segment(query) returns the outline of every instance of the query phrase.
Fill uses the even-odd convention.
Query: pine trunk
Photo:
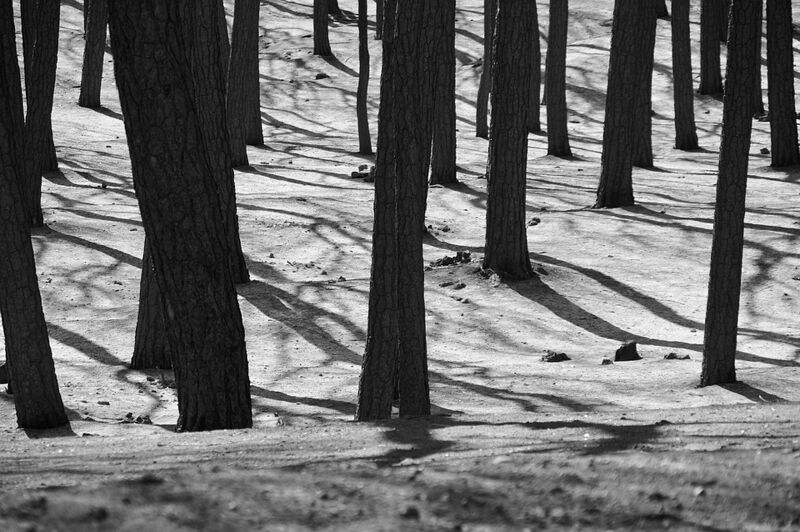
[[[548,45],[546,57],[546,67],[545,98],[547,109],[548,154],[561,157],[568,157],[572,155],[567,126],[567,110],[565,85],[567,41],[569,13],[569,0],[550,0],[550,11]]]
[[[456,81],[455,32],[456,0],[438,0],[433,7],[436,42],[436,85],[434,93],[434,121],[430,184],[450,184],[457,183],[456,158],[456,121],[455,88]]]
[[[800,151],[798,151],[798,136],[796,118],[794,79],[792,21],[792,11],[791,0],[767,0],[767,47],[768,69],[768,93],[771,142],[771,164],[776,167],[800,164]]]
[[[359,146],[359,154],[368,155],[373,153],[369,125],[367,105],[369,80],[370,76],[370,58],[368,44],[368,35],[367,0],[358,0],[358,21],[359,43],[359,78],[357,92],[357,115]]]
[[[527,120],[527,126],[530,133],[541,133],[540,105],[542,93],[541,84],[541,50],[538,17],[536,6],[536,2],[532,0],[532,25],[534,33],[531,44],[532,48],[532,58],[534,66],[531,75],[531,87],[530,96],[531,100],[528,107]]]
[[[101,104],[100,99],[104,56],[106,41],[107,15],[108,15],[107,0],[94,0],[89,4],[86,28],[80,94],[78,102],[79,106],[90,108],[99,108]]]
[[[145,241],[142,264],[138,312],[133,354],[130,366],[134,369],[172,369],[172,360],[164,312],[164,302],[155,278],[157,274],[152,261],[147,241]]]
[[[632,163],[635,166],[643,168],[651,168],[653,164],[652,137],[652,78],[654,63],[654,52],[656,35],[657,15],[657,6],[655,0],[643,0],[640,4],[644,21],[643,39],[636,51],[641,56],[637,64],[640,79],[635,100],[634,123]]]
[[[313,29],[314,55],[319,55],[325,57],[333,56],[330,45],[328,28],[329,0],[313,0]]]
[[[250,137],[253,122],[258,121],[258,132],[261,131],[260,118],[258,56],[258,25],[260,4],[258,0],[236,0],[235,6],[229,67],[227,93],[228,130],[230,136],[232,167],[244,166],[248,164],[246,145],[253,144],[252,140],[258,140]],[[263,138],[257,143],[263,143]]]
[[[700,54],[701,58],[700,71],[701,78],[698,93],[706,95],[721,95],[723,91],[723,81],[721,76],[720,53],[720,26],[722,22],[720,18],[720,0],[701,0],[700,33]]]
[[[382,38],[384,22],[384,4],[386,0],[375,0],[376,6],[376,19],[375,36],[375,40],[381,40]]]
[[[692,80],[692,67],[689,18],[690,0],[673,0],[671,25],[672,33],[672,49],[674,104],[676,138],[675,147],[681,150],[694,150],[698,148],[698,139],[696,131],[694,108],[694,98]]]
[[[489,96],[491,91],[492,81],[492,46],[496,13],[497,11],[497,0],[484,0],[484,51],[481,75],[476,102],[476,137],[489,139],[489,124],[488,120]]]

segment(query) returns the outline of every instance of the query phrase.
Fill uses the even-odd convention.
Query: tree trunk
[[[631,95],[636,95],[642,79],[641,72],[643,56],[641,51],[643,42],[647,42],[647,29],[652,9],[643,7],[646,3],[652,7],[654,0],[616,0],[613,19],[611,46],[601,162],[601,174],[595,208],[609,208],[634,205],[632,181],[632,151],[635,104],[631,105]]]
[[[147,241],[145,241],[142,264],[138,312],[133,355],[130,365],[132,369],[172,369],[172,356],[168,341],[163,300],[155,278],[157,274],[152,261]]]
[[[698,93],[706,95],[721,95],[723,91],[723,83],[721,75],[720,56],[720,25],[721,25],[719,4],[721,0],[701,0],[700,33],[700,54],[701,58],[700,71],[701,78]]]
[[[329,0],[314,0],[313,5],[313,29],[314,55],[319,55],[324,57],[333,55],[330,45],[328,31]]]
[[[368,37],[367,0],[358,0],[358,21],[359,43],[359,78],[357,92],[357,116],[359,143],[359,154],[367,155],[372,153],[371,137],[369,129],[369,124],[367,106],[369,78],[370,76],[370,58],[368,44]]]
[[[21,168],[29,222],[34,227],[42,227],[44,223],[41,207],[41,184],[43,172],[52,169],[54,154],[51,119],[58,50],[58,40],[60,13],[60,2],[56,0],[22,0],[23,38],[28,37],[28,44],[23,40],[25,71],[25,81],[27,105],[24,158]]]
[[[79,106],[90,108],[99,108],[101,104],[100,99],[104,56],[106,41],[107,13],[108,15],[107,0],[94,0],[89,4],[86,28],[80,94],[78,102]]]
[[[230,135],[232,164],[235,167],[248,165],[246,144],[257,145],[263,144],[263,136],[261,130],[259,69],[258,56],[258,42],[259,0],[236,0],[235,6],[227,91],[228,130]]]
[[[670,20],[670,15],[666,4],[666,0],[658,0],[657,7],[657,19]],[[674,6],[673,9],[674,11]]]
[[[476,102],[476,136],[482,138],[489,138],[488,111],[492,80],[492,46],[496,13],[497,9],[497,0],[484,0],[484,52],[482,68],[478,92]]]
[[[0,221],[0,249],[4,250],[0,255],[0,311],[3,323],[10,386],[13,390],[18,426],[25,429],[37,429],[52,428],[68,423],[59,390],[42,307],[27,216],[22,199],[18,169],[22,146],[19,141],[22,131],[22,97],[16,47],[12,0],[0,0]]]
[[[763,104],[761,78],[761,56],[763,32],[763,0],[758,0],[759,7],[758,12],[758,27],[759,33],[757,41],[758,48],[757,53],[758,60],[757,67],[757,71],[753,81],[753,93],[755,109],[754,117],[762,117],[765,113],[765,109]]]
[[[433,143],[432,148],[430,184],[450,184],[457,183],[456,158],[456,121],[455,88],[456,81],[455,32],[456,0],[437,0],[433,6],[436,43],[436,85],[434,93]]]
[[[339,19],[345,17],[338,3],[338,0],[328,0],[328,11],[329,15],[335,18]]]
[[[375,0],[376,6],[376,21],[375,36],[375,40],[381,40],[383,32],[384,20],[384,4],[386,0]]]
[[[530,40],[539,37],[533,26],[535,5],[527,0],[500,0],[494,40],[492,110],[487,176],[488,187],[484,268],[491,269],[504,278],[514,280],[529,279],[533,274],[528,251],[525,214],[528,130],[526,119],[531,102],[530,87],[535,65]]]
[[[718,20],[717,24],[719,31],[719,41],[722,43],[727,43],[728,37],[728,30],[730,19],[730,14],[731,0],[718,0],[717,6],[718,12]]]
[[[252,420],[244,331],[232,277],[227,266],[229,252],[213,168],[205,155],[209,148],[205,143],[201,129],[202,119],[196,114],[191,50],[186,50],[185,38],[196,26],[194,1],[159,0],[146,3],[112,0],[110,7],[110,26],[116,76],[124,118],[136,189],[153,264],[157,272],[156,281],[165,301],[166,326],[172,346],[179,407],[178,430],[188,431],[250,427]]]
[[[531,89],[530,96],[531,100],[528,107],[527,122],[527,126],[530,133],[541,133],[540,104],[542,92],[541,85],[541,54],[540,37],[538,19],[538,15],[535,1],[532,1],[532,7],[533,27],[534,35],[531,43],[532,49],[532,58],[534,66],[531,75]]]
[[[767,41],[769,114],[771,138],[771,165],[775,167],[795,165],[800,163],[800,151],[798,151],[798,136],[796,118],[794,79],[792,21],[792,11],[791,0],[767,0]]]
[[[651,168],[653,164],[652,139],[652,78],[654,63],[654,51],[656,35],[657,15],[656,2],[646,0],[641,2],[640,9],[645,13],[641,16],[645,17],[643,38],[635,52],[641,55],[637,64],[640,80],[635,100],[635,110],[633,115],[634,125],[632,141],[632,165],[643,168]]]
[[[749,0],[734,0],[732,4],[728,46],[727,79],[723,107],[723,120],[711,256],[711,263],[705,328],[701,386],[735,382],[735,363],[738,314],[740,294],[746,187],[754,102],[752,97],[753,77],[757,72],[759,27],[761,18],[759,12],[760,2]]]
[[[676,136],[675,147],[681,150],[694,150],[698,148],[698,140],[696,129],[694,111],[694,99],[692,81],[692,72],[689,15],[690,0],[672,0],[672,52],[675,125]]]
[[[545,98],[547,109],[548,154],[561,157],[568,157],[572,155],[567,126],[567,113],[565,83],[566,58],[569,10],[568,0],[550,0],[550,11],[548,45],[546,57],[546,67]]]

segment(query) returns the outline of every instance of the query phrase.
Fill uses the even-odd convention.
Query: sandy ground
[[[0,392],[0,530],[292,530],[316,528],[363,530],[677,529],[682,530],[800,530],[800,344],[797,323],[800,280],[798,170],[772,170],[761,148],[769,146],[768,124],[755,123],[751,156],[738,361],[739,385],[698,389],[721,113],[721,102],[700,96],[695,103],[702,151],[689,153],[673,150],[669,26],[659,21],[654,80],[654,170],[635,170],[636,208],[590,211],[598,179],[612,1],[572,0],[568,58],[568,102],[574,159],[546,157],[546,137],[531,135],[528,186],[529,245],[539,278],[525,283],[498,284],[475,273],[483,243],[487,141],[474,138],[474,106],[482,45],[482,9],[479,0],[458,2],[458,187],[430,189],[426,262],[470,250],[474,263],[431,268],[425,277],[433,417],[372,424],[352,422],[366,324],[373,188],[349,173],[372,158],[355,155],[356,28],[353,21],[333,23],[331,38],[336,60],[311,56],[311,1],[262,1],[261,38],[262,113],[266,147],[248,149],[252,166],[236,173],[242,240],[253,282],[238,289],[247,335],[255,421],[254,429],[176,435],[177,406],[170,372],[128,370],[136,318],[143,238],[109,55],[101,111],[76,106],[83,46],[81,3],[63,2],[60,58],[53,121],[61,172],[47,175],[43,185],[46,228],[34,234],[42,292],[62,394],[71,419],[70,428],[42,433],[16,429],[12,396]],[[637,340],[642,361],[600,365],[625,340]],[[372,40],[371,114],[375,134],[380,46]],[[568,354],[570,361],[549,364],[539,360],[547,349]],[[548,4],[539,1],[540,25],[546,36]],[[668,353],[691,356],[689,360],[664,360]],[[126,422],[147,415],[153,425]],[[691,36],[700,38],[695,9]]]

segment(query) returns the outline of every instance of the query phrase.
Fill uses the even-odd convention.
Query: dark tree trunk
[[[131,362],[131,369],[172,369],[172,356],[169,346],[164,309],[164,302],[155,278],[157,274],[154,268],[146,240],[143,254],[137,322],[133,355]]]
[[[666,4],[666,0],[658,0],[657,9],[657,18],[665,20],[670,20],[670,14]],[[673,9],[674,11],[674,6]]]
[[[22,199],[18,169],[19,159],[22,153],[19,141],[22,131],[22,98],[11,0],[0,0],[0,221],[0,250],[0,304],[6,347],[7,367],[13,392],[19,428],[32,429],[52,428],[68,423],[59,390],[42,308],[27,216]]]
[[[726,73],[726,87],[723,106],[723,120],[711,256],[711,263],[705,328],[701,386],[735,382],[735,360],[737,340],[737,328],[741,281],[746,185],[754,103],[752,95],[753,76],[757,75],[759,26],[761,19],[759,12],[760,2],[749,0],[734,0],[732,4],[728,46],[728,59]]]
[[[235,6],[227,91],[228,128],[231,141],[232,166],[244,166],[248,164],[245,144],[256,145],[264,144],[261,123],[258,42],[259,0],[236,0]]]
[[[78,102],[79,106],[90,108],[99,108],[101,104],[100,99],[104,56],[106,41],[107,15],[107,0],[94,0],[89,4],[86,28],[80,94]]]
[[[533,26],[535,5],[527,0],[500,0],[494,40],[492,110],[487,176],[488,187],[484,268],[492,269],[503,278],[517,280],[530,278],[533,274],[528,251],[525,214],[528,130],[526,119],[531,102],[530,87],[535,65],[530,40],[539,37]]]
[[[701,58],[700,71],[701,78],[698,93],[708,95],[721,95],[723,91],[723,83],[721,75],[720,54],[720,25],[721,25],[719,4],[721,0],[701,0],[700,33],[700,54]]]
[[[550,0],[550,23],[546,61],[546,67],[545,98],[547,109],[548,154],[561,157],[567,157],[572,155],[567,126],[567,113],[565,83],[567,38],[569,14],[568,0]]]
[[[434,121],[430,184],[450,184],[457,183],[456,158],[456,114],[455,97],[456,69],[455,46],[455,28],[456,0],[437,0],[433,5],[434,18],[434,34],[436,38],[436,85],[434,95]]]
[[[542,93],[541,84],[541,64],[542,60],[541,55],[540,37],[536,2],[532,1],[532,11],[534,34],[531,44],[532,48],[532,58],[534,66],[531,75],[531,89],[530,96],[531,100],[528,107],[527,122],[527,126],[530,133],[541,133],[540,105]]]
[[[654,62],[654,52],[657,20],[656,3],[649,0],[641,2],[640,9],[645,13],[641,16],[645,17],[643,39],[636,50],[640,57],[637,66],[640,78],[635,99],[634,123],[632,149],[632,165],[643,168],[651,168],[653,164],[652,139],[652,78]]]
[[[757,53],[758,60],[757,67],[757,72],[753,82],[754,102],[755,108],[754,117],[762,117],[765,113],[765,109],[763,104],[761,78],[761,58],[763,31],[763,0],[758,0],[759,7],[758,12],[758,17],[759,21],[758,25],[759,35],[757,41],[758,48]]]
[[[333,55],[330,45],[328,31],[329,0],[314,0],[313,5],[313,29],[314,55],[329,56]]]
[[[694,98],[693,91],[689,15],[690,0],[672,0],[672,49],[675,121],[676,138],[675,147],[681,150],[694,150],[698,148],[698,140],[696,129],[694,111]]]
[[[368,91],[370,72],[370,58],[368,44],[368,37],[367,0],[358,0],[358,21],[359,43],[359,79],[357,91],[357,114],[359,145],[359,154],[372,154],[372,147],[367,108]]]
[[[224,3],[222,0],[217,0],[217,8],[219,12],[218,16],[219,32],[219,36],[221,48],[220,60],[221,70],[224,74],[225,78],[225,82],[226,98],[227,96],[227,77],[229,70],[229,62],[231,50],[230,47],[230,40],[228,30],[227,18]]]
[[[51,118],[58,51],[58,39],[60,15],[60,2],[56,0],[22,0],[23,32],[23,39],[27,36],[28,44],[23,40],[27,104],[24,157],[21,168],[23,177],[28,218],[32,227],[40,227],[44,225],[43,215],[41,209],[41,182],[43,172],[51,170],[53,165],[54,153]]]
[[[648,26],[654,0],[616,0],[613,19],[611,46],[601,162],[601,174],[595,208],[609,208],[634,205],[632,181],[632,149],[635,121],[634,116],[636,101],[631,105],[631,95],[638,95],[642,80],[643,42],[647,42]]]
[[[488,118],[489,96],[491,91],[492,81],[492,46],[496,13],[497,9],[497,0],[484,0],[484,52],[482,68],[478,92],[476,102],[476,136],[482,138],[489,138],[489,127]]]
[[[115,58],[115,71],[122,107],[137,194],[159,290],[164,298],[166,325],[173,351],[179,410],[178,429],[189,431],[249,427],[252,423],[251,406],[244,332],[235,289],[228,265],[229,251],[213,167],[208,160],[202,130],[202,118],[197,115],[191,66],[194,58],[184,39],[197,25],[194,1],[159,0],[146,3],[112,0],[110,7],[110,29]]]
[[[717,25],[719,30],[719,41],[722,43],[727,43],[728,35],[728,30],[730,19],[730,14],[731,0],[718,0],[717,6],[718,12],[718,21]]]
[[[767,0],[767,42],[769,114],[771,138],[771,164],[776,167],[800,164],[800,153],[798,149],[798,136],[796,119],[794,81],[792,21],[792,11],[791,0]]]
[[[386,0],[375,0],[376,6],[376,21],[375,36],[375,40],[381,40],[383,32],[384,20],[384,4]]]
[[[328,11],[329,15],[335,18],[343,18],[344,15],[338,3],[338,0],[328,0]]]

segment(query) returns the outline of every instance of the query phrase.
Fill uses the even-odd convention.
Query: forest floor
[[[458,186],[430,188],[424,255],[427,263],[469,250],[472,262],[430,268],[425,274],[432,417],[372,423],[352,422],[366,329],[373,186],[349,174],[373,158],[355,155],[356,26],[352,20],[333,23],[331,38],[336,60],[311,56],[311,0],[262,0],[261,63],[264,148],[249,148],[251,167],[236,172],[242,241],[253,281],[238,288],[247,336],[255,420],[253,429],[176,434],[177,403],[170,372],[130,370],[144,235],[135,199],[120,108],[108,56],[102,110],[77,107],[83,46],[81,2],[64,1],[54,123],[60,171],[46,176],[43,189],[46,227],[33,235],[42,292],[62,394],[71,419],[69,428],[42,432],[17,430],[12,396],[0,391],[0,530],[442,530],[599,529],[800,530],[800,253],[800,170],[770,169],[768,124],[756,121],[751,152],[737,370],[740,384],[698,388],[722,102],[698,96],[696,114],[702,150],[690,153],[673,150],[669,26],[659,21],[654,80],[654,169],[634,171],[636,207],[591,211],[599,173],[612,1],[572,0],[568,55],[568,98],[573,159],[546,157],[546,136],[530,136],[528,196],[529,246],[538,277],[528,282],[501,284],[479,275],[485,213],[487,141],[474,137],[474,106],[482,45],[482,2],[458,2]],[[600,365],[625,340],[637,340],[643,360]],[[370,40],[373,59],[370,110],[375,134],[381,43]],[[566,353],[569,361],[548,364],[540,359],[547,350]],[[539,2],[540,24],[546,36],[547,3]],[[691,37],[700,38],[695,6]],[[669,352],[691,358],[667,361]]]

